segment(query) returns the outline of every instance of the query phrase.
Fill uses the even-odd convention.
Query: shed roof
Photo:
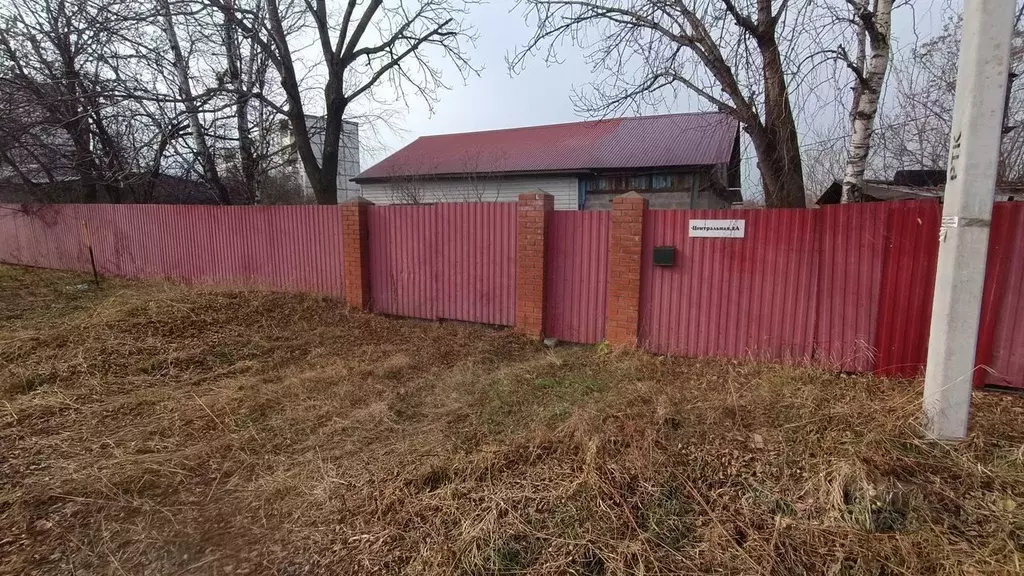
[[[866,179],[862,191],[865,201],[933,200],[943,200],[945,184],[935,186],[914,186],[893,184],[892,182]],[[1024,188],[1019,183],[998,183],[994,191],[995,199],[1000,201],[1024,195]],[[819,205],[839,204],[842,199],[842,181],[836,180],[821,195],[815,203]]]
[[[395,177],[498,173],[575,172],[598,170],[715,165],[729,163],[739,124],[724,113],[684,113],[654,116],[646,116],[421,137],[356,177],[354,181],[386,180]]]

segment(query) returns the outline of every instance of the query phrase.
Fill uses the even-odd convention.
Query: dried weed
[[[106,282],[99,290],[69,291],[81,275],[0,267],[0,573],[12,574],[526,574],[1002,574],[1020,572],[1024,537],[1024,402],[1018,397],[975,394],[974,436],[961,445],[937,445],[918,438],[919,384],[842,376],[811,369],[709,360],[697,361],[565,346],[551,351],[503,330],[348,313],[334,300],[309,296],[193,289],[153,283]]]

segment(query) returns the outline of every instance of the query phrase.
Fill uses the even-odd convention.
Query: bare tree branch
[[[568,42],[582,47],[597,78],[576,98],[582,112],[601,117],[631,105],[636,106],[658,100],[663,92],[683,89],[738,120],[753,141],[766,197],[770,206],[804,206],[802,167],[795,121],[790,100],[787,64],[784,58],[779,27],[789,9],[789,1],[755,0],[755,16],[748,15],[737,0],[712,1],[708,0],[523,0],[521,4],[528,18],[536,24],[533,38],[508,59],[511,70],[519,71],[528,57],[541,53],[548,62],[557,58],[557,47]]]

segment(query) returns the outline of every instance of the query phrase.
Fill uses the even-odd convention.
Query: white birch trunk
[[[238,171],[246,200],[255,204],[260,204],[259,187],[256,183],[253,146],[248,113],[249,99],[244,96],[244,84],[242,74],[243,62],[238,31],[231,19],[225,14],[223,37],[228,76],[227,80],[234,91],[236,128],[238,139]],[[229,10],[234,10],[234,0],[226,1]]]
[[[864,184],[864,178],[881,91],[889,63],[891,48],[890,37],[893,0],[876,0],[873,20],[874,30],[862,29],[862,33],[866,33],[870,41],[871,53],[862,69],[862,78],[857,78],[852,115],[852,133],[843,181],[843,202],[856,202],[861,200]]]
[[[166,35],[178,82],[178,91],[184,105],[190,126],[197,155],[200,162],[204,177],[222,203],[230,203],[226,190],[220,180],[216,164],[205,137],[205,132],[200,120],[195,98],[192,91],[188,66],[181,49],[174,24],[169,0],[159,0]]]

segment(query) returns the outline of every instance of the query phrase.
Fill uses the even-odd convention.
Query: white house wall
[[[474,178],[443,180],[400,180],[390,183],[369,183],[361,185],[361,196],[377,204],[398,204],[448,202],[515,202],[521,193],[540,191],[553,195],[555,208],[561,210],[578,210],[578,179],[574,177],[507,177],[498,179],[478,179]]]

